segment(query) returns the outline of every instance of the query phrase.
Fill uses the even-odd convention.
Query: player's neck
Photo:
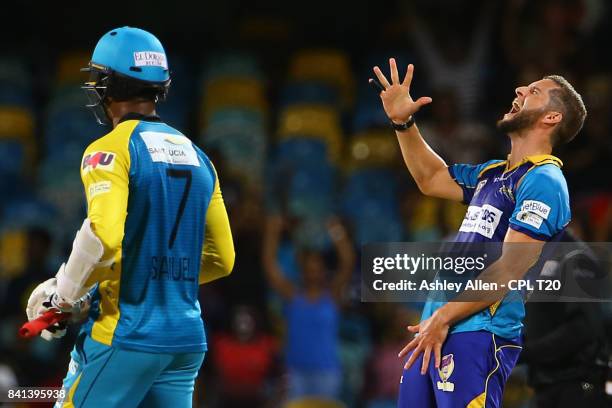
[[[525,157],[537,155],[552,154],[552,147],[547,138],[540,138],[524,135],[510,135],[511,146],[511,150],[508,156],[508,167],[512,167],[523,160]]]
[[[123,117],[129,113],[134,113],[143,115],[148,116],[156,114],[155,107],[155,103],[150,101],[146,101],[141,101],[112,102],[108,105],[108,110],[112,119],[113,127],[116,127]]]

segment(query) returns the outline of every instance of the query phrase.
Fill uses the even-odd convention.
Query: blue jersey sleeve
[[[463,201],[466,205],[471,201],[478,183],[479,174],[488,167],[503,162],[500,160],[493,160],[477,165],[467,164],[455,164],[448,167],[451,178],[463,189]]]
[[[567,184],[560,168],[552,164],[546,164],[535,168],[526,174],[515,193],[516,199],[516,205],[510,220],[510,228],[523,233],[535,239],[546,241],[564,229],[570,221],[571,217]]]

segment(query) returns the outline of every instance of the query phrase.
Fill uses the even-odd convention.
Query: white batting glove
[[[26,309],[27,319],[31,321],[37,318],[49,310],[54,308],[51,302],[55,294],[57,285],[56,278],[50,278],[36,287],[29,297]],[[63,337],[66,333],[66,322],[59,322],[41,332],[41,337],[49,342],[54,339]]]

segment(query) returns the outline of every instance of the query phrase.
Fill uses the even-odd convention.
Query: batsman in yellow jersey
[[[90,145],[85,151],[80,168],[87,199],[87,216],[74,241],[72,252],[55,277],[39,285],[29,298],[27,312],[30,321],[53,307],[65,312],[73,312],[85,306],[90,310],[77,338],[65,382],[66,398],[57,402],[56,407],[191,407],[194,382],[207,350],[207,345],[198,299],[199,285],[230,274],[234,261],[234,251],[230,227],[216,171],[208,157],[183,134],[164,123],[156,114],[156,103],[165,97],[170,83],[170,75],[165,51],[157,38],[148,32],[133,27],[122,27],[108,32],[98,42],[89,65],[90,79],[84,87],[98,122],[112,126],[113,130]],[[64,335],[64,328],[58,325],[41,333],[47,340]]]

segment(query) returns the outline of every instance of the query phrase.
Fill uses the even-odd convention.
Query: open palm
[[[373,69],[375,74],[384,89],[380,94],[384,109],[388,117],[395,123],[404,123],[408,121],[412,115],[416,112],[423,106],[432,102],[431,97],[422,97],[414,101],[410,94],[410,85],[412,81],[414,69],[413,65],[409,64],[403,81],[400,84],[398,71],[395,59],[390,57],[389,63],[391,76],[391,84],[377,65]]]

